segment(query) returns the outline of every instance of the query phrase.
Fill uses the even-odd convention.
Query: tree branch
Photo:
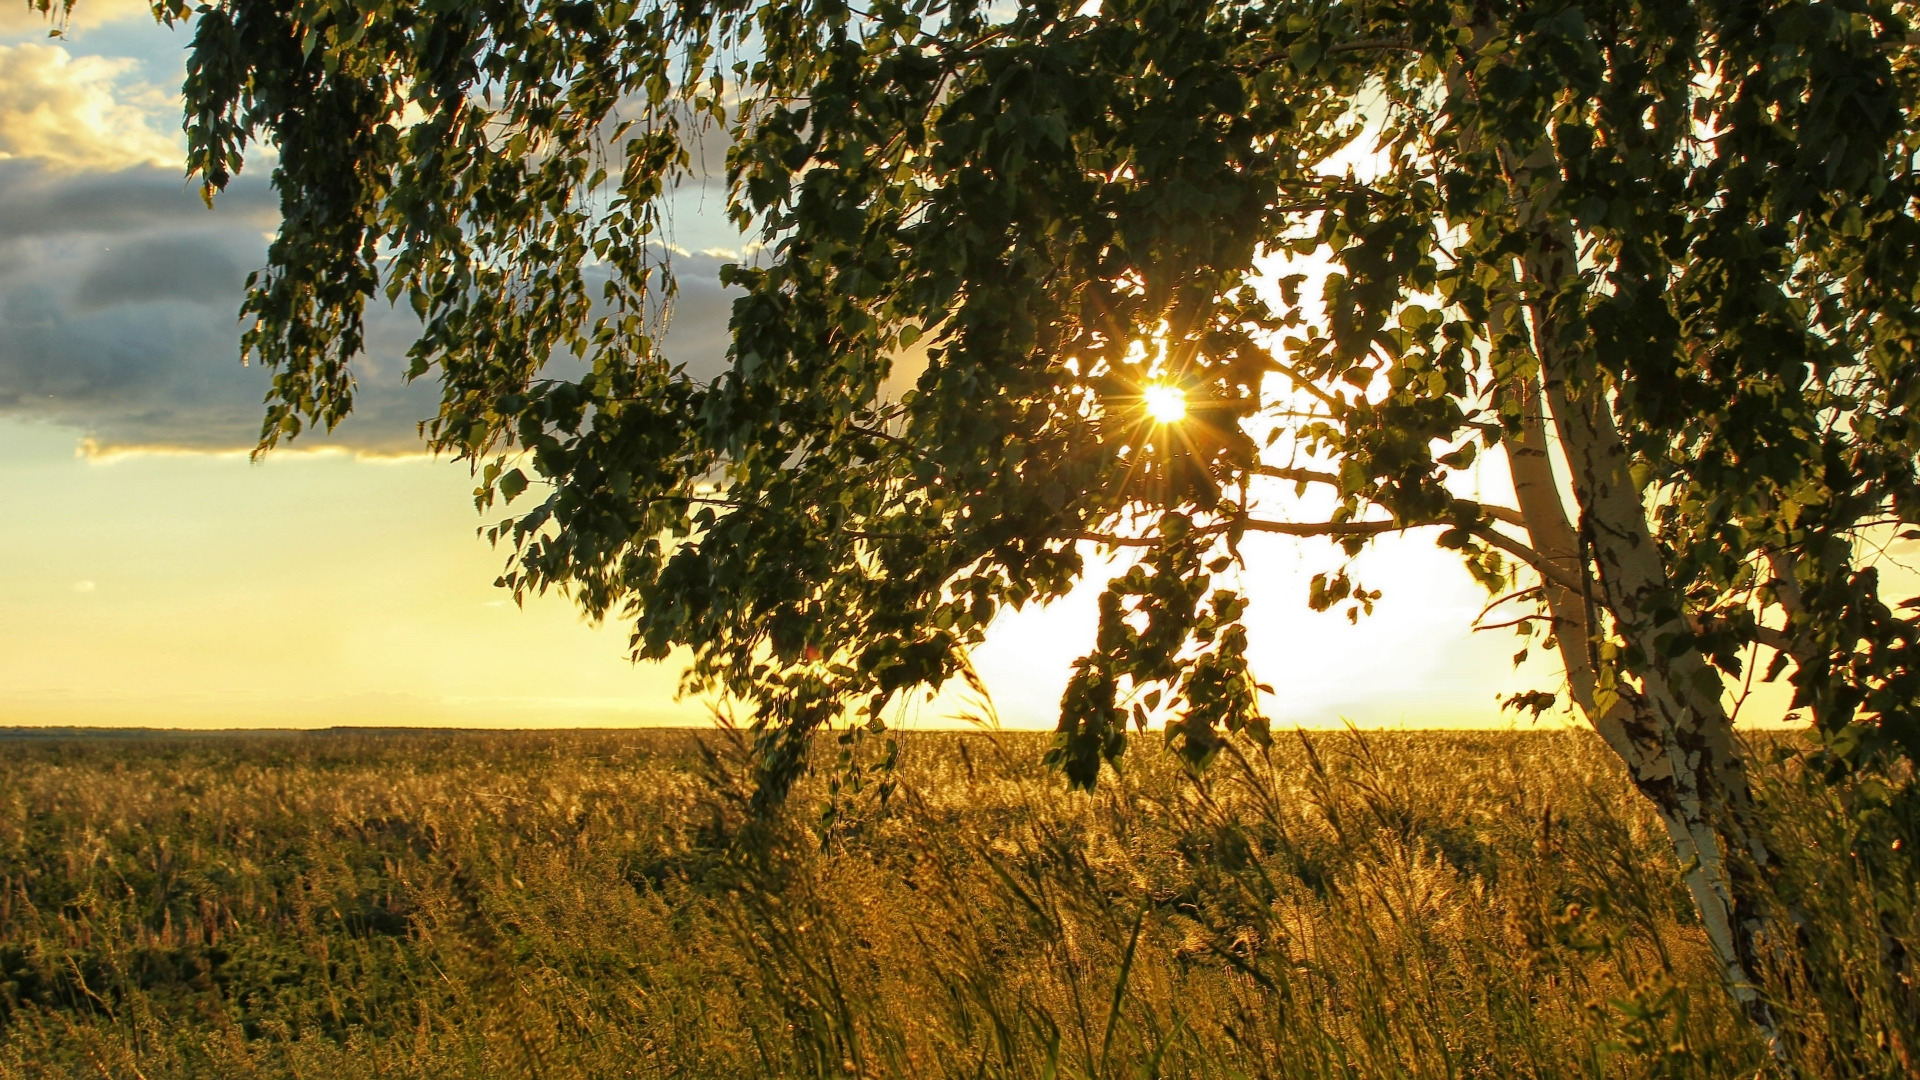
[[[1475,617],[1474,625],[1478,626],[1481,620],[1498,607],[1509,602],[1524,599],[1539,599],[1544,587],[1539,585],[1525,587],[1499,596],[1489,601]]]
[[[1470,535],[1523,561],[1545,579],[1578,592],[1579,583],[1570,581],[1537,552],[1518,540],[1499,532],[1484,520],[1463,526],[1456,521],[1445,520],[1404,523],[1388,520],[1336,522],[1285,522],[1241,517],[1235,522],[1224,522],[1194,530],[1194,535],[1207,535],[1227,530],[1236,522],[1244,531],[1308,538],[1370,537],[1418,528],[1441,527],[1459,527]],[[1083,530],[1067,538],[1127,547],[1153,547],[1161,542],[1158,537],[1128,537]],[[1455,502],[1455,508],[1477,512],[1487,509],[1466,499]]]
[[[1793,638],[1784,630],[1757,623],[1749,628],[1739,628],[1733,631],[1753,641],[1800,661],[1802,657]],[[1696,615],[1688,615],[1687,621],[1691,630],[1697,634],[1706,633],[1726,624],[1724,620],[1710,621]]]
[[[1519,510],[1507,507],[1480,503],[1475,503],[1480,512],[1492,520],[1525,529],[1527,525],[1525,518]]]
[[[1335,537],[1372,536],[1421,526],[1403,524],[1393,521],[1323,522],[1298,523],[1250,519],[1241,519],[1240,523],[1247,531],[1272,533],[1300,537]]]
[[[1792,638],[1783,630],[1757,624],[1753,629],[1753,638],[1758,643],[1790,656],[1796,656],[1795,644]]]
[[[915,444],[899,436],[890,433],[882,429],[874,428],[849,421],[842,421],[845,429],[859,435],[891,443],[923,456],[924,452]]]
[[[1580,591],[1580,585],[1553,566],[1546,558],[1529,546],[1492,528],[1490,524],[1477,523],[1465,527],[1465,531],[1477,539],[1512,555],[1524,562],[1544,579],[1562,587],[1576,592]]]
[[[1407,38],[1387,38],[1383,39],[1372,39],[1336,44],[1325,50],[1325,55],[1336,55],[1341,53],[1369,51],[1398,51],[1417,52],[1422,51]]]
[[[1339,487],[1341,483],[1340,477],[1334,473],[1303,468],[1261,465],[1252,465],[1248,470],[1251,474],[1261,476],[1307,483],[1316,483]],[[1526,520],[1518,509],[1502,506],[1482,503],[1470,500],[1454,500],[1455,509],[1468,509],[1479,516],[1520,528],[1526,528]]]
[[[1347,403],[1335,395],[1319,386],[1312,380],[1299,373],[1296,369],[1282,361],[1269,350],[1268,355],[1269,368],[1287,377],[1297,389],[1303,390],[1327,405],[1337,418],[1347,411]]]
[[[1249,518],[1244,518],[1196,528],[1191,535],[1202,536],[1224,532],[1237,523],[1249,532],[1260,532],[1299,537],[1327,537],[1372,536],[1419,526],[1409,526],[1390,521],[1336,522],[1283,522]],[[1083,531],[1069,535],[1068,539],[1083,540],[1121,547],[1154,547],[1163,541],[1157,536],[1123,536],[1092,531]]]
[[[1469,628],[1471,632],[1479,632],[1507,628],[1524,625],[1529,626],[1534,622],[1551,622],[1551,615],[1543,612],[1534,612],[1496,623],[1476,623]]]
[[[1321,471],[1289,467],[1254,465],[1247,470],[1254,475],[1310,483],[1321,483],[1338,487],[1340,483],[1339,475]]]
[[[1161,539],[1156,536],[1130,537],[1091,531],[1082,531],[1064,537],[1065,539],[1094,542],[1109,546],[1120,547],[1153,547],[1161,544]]]

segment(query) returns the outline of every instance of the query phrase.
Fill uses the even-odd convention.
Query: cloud
[[[140,238],[124,245],[109,257],[96,258],[79,283],[74,298],[77,308],[87,310],[123,304],[175,300],[206,304],[233,298],[243,286],[244,275],[233,253],[223,250],[220,244],[195,235]]]
[[[72,55],[60,45],[30,44],[0,45],[0,158],[35,160],[62,171],[114,170],[144,164],[176,164],[184,160],[180,141],[156,128],[154,118],[172,111],[171,98],[156,89],[129,82],[127,76],[138,67],[132,59]]]
[[[150,450],[227,451],[250,448],[257,439],[270,373],[239,364],[239,310],[246,273],[264,263],[266,239],[279,226],[279,197],[258,171],[239,177],[208,212],[181,166],[177,98],[141,81],[137,58],[76,55],[65,42],[0,44],[0,414],[72,427],[98,453]],[[359,452],[404,453],[419,449],[418,423],[437,412],[438,388],[431,379],[408,385],[404,356],[420,329],[412,314],[374,300],[368,311],[368,354],[357,362],[355,412],[335,434],[302,437],[295,446],[339,446]],[[704,254],[675,256],[681,286],[664,351],[700,378],[711,378],[724,363],[731,298],[717,284],[718,257]],[[733,235],[707,204],[724,165],[725,133],[705,130],[691,140],[696,175],[668,201],[683,206],[693,247]],[[80,0],[71,27],[151,17],[144,0]],[[0,36],[41,32],[49,25],[19,0],[0,0]]]
[[[710,380],[725,370],[725,356],[730,343],[729,321],[733,302],[739,290],[723,289],[719,282],[719,270],[722,265],[737,260],[726,255],[700,254],[675,254],[671,261],[678,285],[667,333],[661,341],[662,352],[673,363],[686,365],[690,374],[699,379]]]
[[[153,17],[151,7],[147,0],[80,0],[73,7],[64,25],[66,30],[86,29],[110,23],[135,19],[151,21]],[[0,0],[0,34],[32,34],[42,36],[63,25],[58,7],[60,0],[55,0],[53,17],[34,9],[22,0]]]
[[[265,233],[277,223],[277,201],[264,180],[246,175],[209,211],[175,173],[150,166],[109,173],[71,174],[34,162],[0,161],[0,414],[71,426],[101,454],[146,450],[230,451],[252,447],[256,439],[271,375],[239,363],[239,310],[245,273],[265,262]],[[357,364],[358,394],[354,414],[332,436],[302,437],[295,447],[336,446],[363,453],[407,453],[420,449],[417,423],[437,412],[438,389],[431,379],[408,385],[404,356],[419,330],[413,316],[377,300],[369,305],[369,351]],[[687,255],[674,258],[681,286],[664,352],[699,377],[710,378],[724,362],[731,297],[717,284],[718,257]]]
[[[260,178],[243,177],[210,213],[176,173],[152,166],[74,175],[41,162],[0,161],[0,413],[74,427],[102,452],[160,448],[221,451],[250,447],[257,438],[269,373],[239,364],[239,309],[245,272],[265,261],[263,232],[276,222],[274,193]],[[363,408],[334,443],[361,450],[393,452],[417,449],[416,422],[432,412],[437,398],[431,387],[405,387],[397,363],[372,364],[364,377]],[[379,324],[383,342],[395,339],[391,327]]]
[[[195,228],[214,220],[194,188],[177,169],[142,165],[110,172],[70,173],[37,162],[0,160],[0,245],[11,247],[29,239],[63,237],[70,240],[85,234],[115,235],[155,228]],[[245,228],[257,234],[272,229],[278,222],[278,201],[263,177],[250,175],[239,178],[217,201],[218,219],[223,228]]]

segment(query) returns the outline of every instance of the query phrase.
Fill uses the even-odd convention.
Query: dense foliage
[[[1122,748],[1128,720],[1164,713],[1174,743],[1204,761],[1219,730],[1261,725],[1235,596],[1210,582],[1248,528],[1345,537],[1432,523],[1493,583],[1517,556],[1541,576],[1540,600],[1584,594],[1585,612],[1549,613],[1589,713],[1656,682],[1710,701],[1764,639],[1841,756],[1917,748],[1913,617],[1890,608],[1858,550],[1862,530],[1915,517],[1913,71],[1904,5],[1852,3],[1117,3],[984,9],[969,3],[428,3],[234,0],[197,9],[187,100],[193,169],[217,192],[257,140],[272,144],[286,221],[247,304],[247,347],[277,371],[264,444],[347,413],[365,303],[384,294],[421,314],[414,372],[439,374],[447,394],[429,441],[485,464],[486,495],[546,494],[509,524],[514,589],[570,588],[591,612],[626,611],[642,657],[692,646],[696,681],[753,700],[770,735],[775,784],[790,773],[796,739],[858,702],[869,717],[905,688],[950,678],[997,609],[1060,595],[1084,569],[1079,540],[1108,535],[1146,552],[1103,601],[1102,631],[1064,699],[1059,760],[1081,784]],[[672,277],[657,236],[663,192],[692,168],[686,140],[703,123],[727,129],[729,211],[769,246],[728,277],[740,289],[728,372],[700,382],[652,346]],[[1568,445],[1576,518],[1462,501],[1446,480],[1488,450],[1522,454],[1544,416]],[[1339,511],[1325,523],[1260,520],[1285,482],[1331,484]],[[1332,277],[1255,290],[1263,254],[1328,256]],[[1164,426],[1141,411],[1142,388],[1160,381],[1185,391],[1188,419]],[[1645,538],[1657,565],[1621,569],[1615,546]],[[1327,164],[1355,142],[1378,152],[1341,173]],[[1570,432],[1598,402],[1589,455]],[[1316,600],[1349,600],[1357,586],[1336,577]]]

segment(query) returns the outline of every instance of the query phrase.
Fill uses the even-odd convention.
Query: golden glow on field
[[[1176,423],[1184,419],[1188,413],[1185,392],[1179,387],[1169,383],[1152,383],[1143,388],[1142,403],[1146,412],[1155,422],[1163,425]]]

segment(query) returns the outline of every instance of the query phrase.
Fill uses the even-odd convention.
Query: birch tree
[[[969,0],[222,0],[192,9],[171,0],[158,13],[195,26],[185,100],[192,169],[212,199],[252,155],[281,191],[284,221],[244,306],[246,352],[275,371],[262,449],[348,413],[368,302],[400,302],[421,317],[412,371],[445,387],[426,444],[474,463],[516,595],[562,588],[593,615],[625,619],[638,658],[690,649],[689,684],[750,705],[768,800],[780,797],[823,728],[881,730],[891,702],[959,676],[996,612],[1062,597],[1102,545],[1129,564],[1101,593],[1099,633],[1072,671],[1050,760],[1083,787],[1149,728],[1198,767],[1229,738],[1268,738],[1238,593],[1223,583],[1249,533],[1332,538],[1350,556],[1384,533],[1431,532],[1563,661],[1565,683],[1524,697],[1536,709],[1563,694],[1617,754],[1665,825],[1731,993],[1769,1035],[1774,1022],[1754,978],[1771,926],[1764,884],[1775,860],[1728,711],[1729,689],[1755,673],[1785,680],[1834,771],[1911,758],[1920,747],[1914,605],[1879,578],[1871,547],[1915,525],[1920,274],[1912,5],[1851,0],[1405,0],[1111,0],[980,5]],[[727,213],[764,247],[725,273],[737,291],[726,370],[700,379],[656,345],[675,279],[659,232],[696,128],[724,133]],[[1507,506],[1462,495],[1474,463],[1503,462],[1516,498]],[[1313,606],[1366,605],[1375,595],[1344,569],[1315,580]]]

